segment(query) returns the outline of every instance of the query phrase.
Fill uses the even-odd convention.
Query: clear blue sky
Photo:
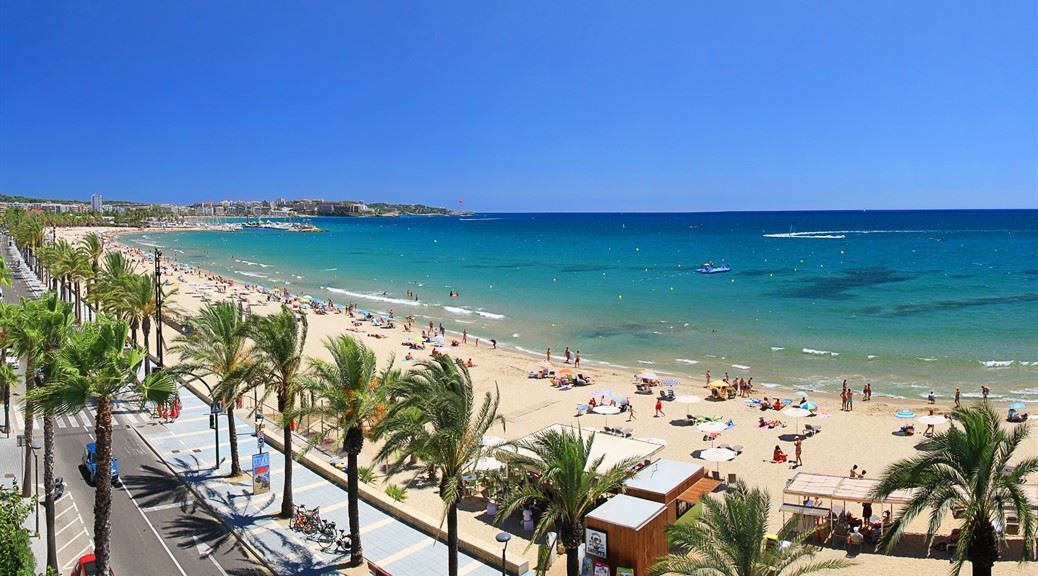
[[[315,197],[427,203],[490,211],[956,208],[1038,207],[1038,18],[1034,0],[986,2],[587,2],[229,2],[18,2],[0,1],[0,193],[86,199],[94,191],[111,198],[182,202],[234,198]]]

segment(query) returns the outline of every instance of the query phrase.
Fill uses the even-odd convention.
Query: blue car
[[[96,484],[97,474],[96,451],[96,443],[88,443],[85,447],[82,461],[82,465],[87,474],[89,483],[93,485]],[[114,456],[111,460],[111,476],[113,485],[118,486],[120,482],[117,459]]]

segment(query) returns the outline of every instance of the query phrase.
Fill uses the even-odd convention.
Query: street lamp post
[[[511,535],[507,532],[501,531],[496,536],[496,541],[503,544],[501,559],[501,575],[506,576],[506,551]]]
[[[35,475],[35,537],[40,538],[39,515],[39,472],[38,453],[37,451],[43,448],[42,442],[35,440],[30,445],[34,457]]]
[[[162,326],[163,322],[162,313],[162,277],[161,261],[162,253],[159,248],[155,248],[155,271],[156,329],[157,362],[159,366],[164,366],[163,353],[163,349]]]

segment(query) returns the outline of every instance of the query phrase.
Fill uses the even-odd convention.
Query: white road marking
[[[393,554],[385,558],[380,559],[378,563],[380,567],[384,568],[391,564],[415,553],[425,548],[437,545],[436,544],[436,540],[426,537],[420,541]]]
[[[176,508],[180,508],[184,505],[182,503],[174,502],[172,503],[163,504],[144,508],[142,508],[142,512],[153,512],[171,509]]]
[[[58,428],[63,429],[67,427],[67,425],[64,417],[56,417],[55,420],[58,426]]]
[[[93,551],[94,547],[93,548],[92,542],[85,547],[77,554],[72,557],[72,560],[63,567],[63,570],[68,570],[75,566],[79,558],[88,553]]]
[[[74,525],[74,524],[70,522],[70,523],[60,529],[55,533],[55,537],[57,537],[58,536],[68,528]]]
[[[86,528],[82,528],[81,531],[71,538],[72,539],[67,540],[63,546],[56,551],[60,554],[69,544],[74,542],[79,537],[87,534]]]

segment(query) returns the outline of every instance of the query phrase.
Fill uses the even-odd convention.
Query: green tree
[[[16,488],[8,489],[0,486],[0,574],[14,576],[35,576],[35,562],[31,549],[28,531],[24,529],[23,525],[33,506],[32,502],[23,502]]]
[[[972,574],[979,576],[991,575],[1004,536],[995,532],[993,521],[1006,526],[1006,513],[1011,510],[1019,519],[1027,547],[1033,546],[1036,532],[1036,518],[1022,490],[1022,479],[1038,471],[1038,457],[1020,460],[1007,474],[1017,448],[1028,438],[1028,426],[1018,426],[1008,431],[1001,426],[999,415],[986,403],[957,410],[958,422],[917,446],[921,454],[894,463],[884,473],[871,497],[880,500],[900,489],[914,490],[914,496],[895,519],[892,528],[882,537],[881,546],[889,552],[901,538],[907,525],[919,514],[930,510],[927,537],[931,544],[949,510],[962,511],[959,544],[956,549],[953,574],[958,574],[966,561],[972,562]]]
[[[292,414],[294,410],[294,398],[301,386],[303,373],[303,352],[308,326],[306,315],[298,316],[285,305],[278,313],[268,316],[253,316],[250,333],[263,368],[264,400],[271,394],[276,394],[278,411],[281,415],[285,460],[286,464],[281,516],[288,519],[294,512],[294,503],[292,495],[293,462],[292,435]]]
[[[237,436],[234,414],[235,401],[246,391],[254,385],[259,373],[260,364],[253,357],[253,351],[248,341],[248,324],[244,319],[240,305],[228,302],[206,304],[190,321],[191,331],[177,340],[171,351],[179,354],[182,361],[177,368],[177,372],[186,372],[200,379],[210,377],[216,380],[210,390],[212,398],[223,402],[226,412],[231,453],[231,476],[242,475],[242,470],[239,461]]]
[[[624,460],[606,469],[601,468],[605,455],[592,459],[591,450],[594,438],[593,433],[586,437],[567,429],[550,429],[532,439],[519,442],[514,446],[523,451],[507,456],[508,460],[522,468],[538,471],[540,475],[536,480],[528,481],[518,490],[509,494],[501,504],[495,522],[501,522],[514,514],[519,508],[539,503],[544,507],[530,542],[541,539],[549,532],[557,532],[567,552],[567,575],[579,576],[580,570],[578,550],[584,539],[583,517],[610,493],[621,491],[627,479],[634,475],[635,458]]]
[[[503,421],[497,415],[500,394],[486,393],[481,404],[477,405],[470,374],[461,360],[440,356],[435,359],[420,362],[388,390],[395,400],[389,406],[385,416],[374,429],[376,439],[385,439],[375,459],[391,463],[390,474],[398,472],[412,454],[418,455],[439,472],[439,493],[444,505],[448,538],[448,575],[456,576],[458,572],[458,525],[457,508],[462,495],[462,476],[480,454],[483,436],[496,421]],[[416,410],[420,411],[425,420],[424,437],[415,438],[413,419]]]
[[[798,576],[824,570],[837,570],[852,565],[845,560],[836,559],[812,563],[804,563],[815,555],[815,549],[804,545],[811,532],[795,536],[795,521],[790,522],[778,532],[779,539],[792,542],[789,547],[766,546],[767,519],[771,504],[769,495],[764,490],[747,488],[742,482],[737,482],[726,490],[721,497],[709,495],[702,500],[702,513],[693,523],[672,524],[668,529],[673,549],[678,550],[660,558],[651,570],[652,574],[739,576],[779,576],[783,574]]]
[[[359,566],[363,559],[360,531],[358,494],[359,486],[358,456],[364,447],[364,430],[375,423],[382,401],[381,388],[384,383],[391,386],[399,374],[390,367],[379,374],[375,354],[362,343],[347,334],[334,338],[328,338],[324,345],[331,358],[330,362],[317,359],[310,359],[310,376],[303,380],[303,391],[312,395],[317,401],[298,411],[299,416],[316,416],[334,421],[336,426],[323,431],[311,439],[311,446],[324,441],[329,435],[338,434],[343,451],[347,453],[348,506],[351,541],[351,566]]]
[[[136,349],[125,349],[124,344],[128,338],[128,328],[125,322],[101,318],[97,322],[86,324],[73,331],[70,340],[58,353],[52,381],[46,386],[36,388],[27,394],[26,404],[36,410],[52,414],[72,414],[96,402],[95,430],[97,468],[94,510],[94,541],[99,573],[106,574],[109,570],[111,551],[111,525],[112,486],[110,474],[104,473],[110,469],[112,457],[112,402],[114,398],[126,396],[134,398],[142,406],[147,402],[162,403],[168,401],[175,389],[175,381],[170,372],[158,371],[149,375],[142,381],[136,378],[143,361],[143,353]]]

